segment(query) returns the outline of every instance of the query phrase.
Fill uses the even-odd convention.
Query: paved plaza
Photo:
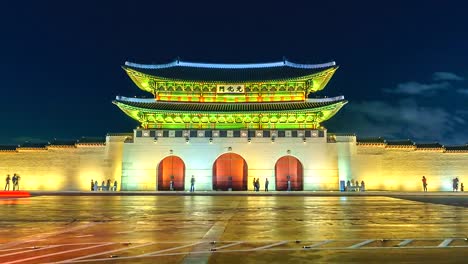
[[[441,193],[437,195],[379,194],[333,194],[277,195],[263,196],[246,193],[222,195],[186,195],[148,195],[90,195],[74,193],[58,194],[25,198],[0,200],[0,263],[337,263],[465,263],[468,259],[468,196],[464,194]]]

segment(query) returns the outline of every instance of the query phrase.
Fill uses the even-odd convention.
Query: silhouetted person
[[[257,178],[256,183],[256,191],[258,192],[260,188],[260,185],[259,178]]]
[[[117,180],[114,181],[113,190],[116,191],[117,189],[117,184],[118,186]]]
[[[190,192],[194,192],[194,188],[195,180],[194,175],[192,175],[191,182]]]
[[[253,178],[253,183],[254,191],[256,191],[256,178]]]
[[[94,182],[91,178],[91,191],[94,191]]]
[[[461,186],[461,192],[464,192],[464,184],[462,182],[460,188]]]
[[[19,181],[20,177],[19,175],[15,173],[12,178],[13,187],[13,191],[19,191]]]
[[[363,193],[365,190],[365,183],[362,179],[360,189]]]
[[[6,180],[6,184],[4,189],[5,191],[8,190],[9,192],[10,188],[10,183],[11,179],[9,174],[7,174]]]
[[[99,188],[97,180],[94,182],[94,191],[98,191]]]
[[[269,181],[267,177],[265,180],[265,192],[268,192],[268,189]]]
[[[109,179],[107,180],[106,189],[108,191],[110,191],[111,180]]]
[[[459,181],[458,177],[457,177],[453,179],[453,189],[454,193],[456,191],[458,191],[458,185]]]
[[[422,177],[423,191],[426,192],[427,192],[427,180],[425,176]]]
[[[105,181],[102,181],[101,187],[101,191],[104,191],[105,187]]]

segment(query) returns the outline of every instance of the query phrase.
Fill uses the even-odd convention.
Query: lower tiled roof
[[[384,138],[379,137],[375,138],[376,137],[372,138],[363,138],[357,137],[356,141],[359,143],[371,143],[375,144],[380,143],[382,144],[386,142]]]
[[[346,103],[346,100],[342,99],[342,100],[319,102],[313,102],[305,101],[297,102],[251,103],[207,103],[173,102],[163,102],[159,101],[149,102],[137,102],[118,100],[112,101],[116,104],[122,104],[138,108],[157,110],[174,111],[212,112],[246,112],[269,111],[303,110],[327,106],[339,103]]]
[[[105,137],[81,137],[78,141],[77,139],[77,144],[93,144],[97,143],[99,144],[107,142]]]
[[[468,143],[467,145],[455,146],[445,146],[445,150],[448,151],[468,151]]]
[[[409,140],[399,140],[391,141],[387,141],[387,146],[414,146],[415,144],[414,142],[408,139]]]
[[[443,148],[443,145],[442,145],[438,143],[416,143],[415,145],[417,149],[430,149],[439,148]]]

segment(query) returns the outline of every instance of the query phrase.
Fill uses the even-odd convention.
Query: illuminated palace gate
[[[158,190],[170,190],[170,182],[172,178],[175,190],[179,190],[183,191],[184,189],[185,169],[185,165],[182,159],[176,156],[168,156],[161,161],[158,166]]]
[[[335,115],[347,102],[343,96],[323,98],[311,98],[314,93],[323,91],[338,67],[334,61],[320,64],[306,64],[296,63],[285,60],[273,62],[238,64],[186,62],[178,60],[163,64],[141,64],[127,61],[123,68],[139,89],[150,94],[152,98],[135,98],[119,96],[113,101],[125,114],[139,122],[139,129],[135,130],[134,137],[137,141],[141,137],[153,138],[155,142],[164,142],[168,138],[184,138],[186,143],[190,143],[192,138],[197,138],[196,142],[202,142],[204,137],[215,149],[224,148],[224,144],[235,138],[245,138],[244,142],[248,142],[261,148],[267,148],[274,153],[281,150],[284,145],[265,145],[262,140],[252,140],[252,137],[259,138],[269,137],[274,142],[307,142],[309,137],[316,141],[324,142],[325,132],[321,124]],[[237,154],[227,153],[220,156],[213,165],[212,186],[204,186],[205,189],[222,190],[247,190],[247,165],[244,159]],[[276,166],[276,185],[278,190],[287,190],[288,178],[293,190],[303,190],[303,167],[299,161],[289,156],[279,160]],[[172,157],[169,162],[163,161],[158,176],[159,190],[168,189],[170,176],[174,176],[176,190],[183,185],[183,162]],[[308,151],[312,146],[307,144],[300,147]],[[195,168],[187,168],[191,171]],[[263,158],[259,157],[261,163]]]
[[[246,161],[239,155],[234,153],[226,153],[217,158],[213,166],[213,190],[227,190],[230,188],[235,191],[247,190],[247,170],[248,170]]]
[[[276,190],[281,191],[286,191],[288,188],[288,176],[290,181],[292,191],[303,190],[303,167],[301,163],[297,158],[290,156],[284,156],[278,160],[275,166],[275,170]]]

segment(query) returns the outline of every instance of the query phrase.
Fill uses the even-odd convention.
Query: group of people
[[[9,191],[10,189],[10,182],[12,182],[13,191],[19,191],[19,181],[21,177],[16,173],[14,173],[12,178],[11,176],[10,178],[10,174],[7,174],[6,179],[6,184],[4,189],[5,191]]]
[[[117,191],[117,186],[118,184],[116,179],[111,187],[111,180],[109,179],[108,178],[107,183],[104,181],[102,181],[101,185],[98,185],[98,181],[93,181],[91,178],[91,191]]]
[[[456,177],[452,179],[452,190],[455,192],[457,192],[459,188],[459,181],[458,177]],[[427,192],[427,185],[428,187],[427,178],[424,176],[422,176],[423,191],[426,192]],[[464,192],[464,185],[462,182],[460,185],[460,191],[463,192]]]
[[[362,180],[360,184],[359,184],[358,180],[354,181],[355,180],[347,180],[345,190],[348,191],[361,191],[361,192],[365,191],[365,182]]]
[[[258,192],[260,189],[260,178],[255,178],[254,177],[253,182],[254,191]],[[269,181],[267,177],[265,180],[264,191],[267,192],[268,192]]]
[[[453,190],[454,192],[458,191],[459,187],[459,180],[457,176],[456,178],[455,178],[452,180],[453,184]],[[464,192],[464,184],[462,183],[461,182],[460,187],[461,192]]]

